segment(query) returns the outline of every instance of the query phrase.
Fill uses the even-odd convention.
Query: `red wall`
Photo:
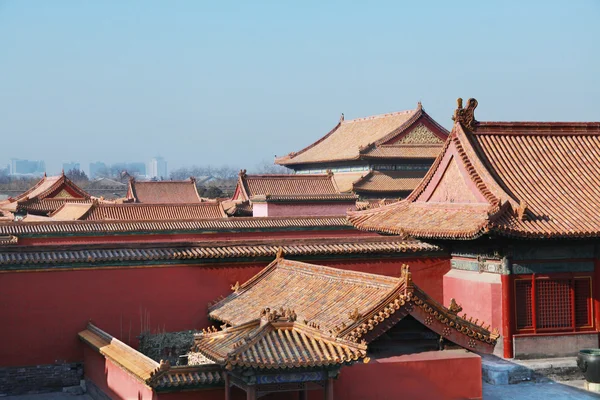
[[[4,322],[0,334],[0,366],[50,364],[63,361],[71,362],[83,360],[82,348],[77,340],[77,333],[84,329],[87,321],[91,320],[102,329],[136,348],[142,318],[154,332],[158,329],[172,331],[207,327],[207,303],[231,293],[230,286],[237,281],[243,283],[266,266],[268,262],[240,264],[220,264],[213,266],[184,266],[101,269],[39,272],[0,273],[0,321]],[[318,260],[314,263],[355,270],[397,276],[403,263],[411,265],[414,281],[437,299],[442,299],[442,275],[449,270],[449,261],[445,259],[376,259],[372,260]]]
[[[478,355],[459,350],[441,352],[435,351],[386,358],[374,360],[367,364],[356,364],[350,367],[343,367],[339,377],[334,383],[334,395],[335,399],[354,400],[386,400],[397,397],[414,400],[481,399],[482,392],[481,360]],[[211,390],[157,394],[153,395],[145,385],[111,362],[91,349],[85,348],[85,374],[103,391],[114,399],[165,400],[220,400],[225,397],[222,388]],[[264,396],[265,400],[298,399],[297,391]],[[244,391],[234,387],[232,391],[233,400],[241,400],[245,398]],[[318,390],[309,392],[309,400],[323,399],[323,392]]]
[[[450,304],[450,298],[454,298],[463,308],[461,313],[466,313],[468,317],[476,318],[480,321],[484,321],[493,328],[501,329],[503,325],[502,322],[502,291],[501,276],[497,274],[473,272],[473,271],[452,270],[443,277],[443,289],[444,305]]]

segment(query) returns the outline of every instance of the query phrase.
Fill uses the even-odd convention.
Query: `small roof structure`
[[[261,175],[248,175],[244,169],[239,174],[237,187],[231,200],[238,201],[277,201],[283,202],[306,201],[336,201],[353,202],[356,198],[352,193],[341,193],[338,188],[332,174],[283,174]]]
[[[355,119],[346,121],[342,116],[339,122],[329,133],[319,140],[298,152],[294,152],[282,157],[276,158],[275,163],[290,167],[311,164],[348,161],[363,159],[403,158],[420,159],[434,159],[441,149],[448,134],[447,130],[432,119],[424,110],[420,102],[416,109]]]
[[[308,334],[321,340],[368,344],[385,332],[405,316],[409,314],[435,332],[447,339],[463,347],[481,352],[491,352],[499,335],[495,332],[491,333],[484,325],[457,315],[460,307],[454,303],[450,310],[436,302],[414,284],[408,267],[403,267],[402,275],[397,278],[333,268],[284,259],[279,253],[277,259],[258,274],[242,285],[236,284],[231,295],[209,307],[209,317],[225,324],[222,336],[211,333],[207,342],[201,334],[197,341],[196,349],[214,361],[233,365],[236,346],[245,346],[244,337],[228,333],[232,329],[254,329],[258,326],[256,320],[260,316],[274,312],[296,325],[305,324]],[[318,362],[309,349],[304,363]],[[223,343],[219,351],[210,346],[219,346],[219,340]],[[281,356],[273,353],[264,353],[277,357]],[[284,346],[286,354],[291,352]],[[284,362],[284,366],[295,366]],[[354,349],[360,353],[361,349]]]
[[[92,196],[79,187],[68,178],[63,172],[60,176],[45,176],[32,187],[18,196],[13,198],[9,198],[0,204],[0,208],[13,212],[26,212],[43,215],[55,210],[67,202],[91,203]]]
[[[182,181],[138,181],[131,177],[129,181],[129,186],[127,194],[127,199],[132,202],[138,203],[157,204],[174,204],[178,203],[183,204],[200,203],[202,200],[196,188],[196,182],[194,178]]]
[[[227,216],[221,203],[215,201],[211,202],[207,202],[187,204],[162,204],[128,203],[117,204],[113,203],[105,204],[97,202],[89,204],[81,204],[67,203],[49,215],[56,220],[84,220],[89,221],[112,220],[186,220],[207,219],[226,218]]]
[[[583,238],[600,237],[600,122],[477,122],[473,114],[478,102],[471,98],[464,109],[460,98],[454,118],[455,124],[443,150],[417,188],[403,201],[373,210],[349,213],[349,220],[359,229],[431,239],[472,239],[491,233],[514,237],[540,238]]]
[[[384,196],[392,193],[400,197],[410,194],[418,185],[426,174],[426,171],[419,170],[407,171],[409,170],[381,171],[373,170],[352,184],[352,190],[359,195],[367,195]]]
[[[157,392],[175,390],[187,390],[223,385],[223,378],[220,366],[213,363],[193,366],[172,366],[166,361],[157,362],[132,348],[99,328],[90,322],[85,329],[78,334],[80,340],[102,355],[130,373],[132,377],[142,382]]]

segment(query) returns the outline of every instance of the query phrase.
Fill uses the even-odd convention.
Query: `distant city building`
[[[66,162],[62,164],[62,168],[65,173],[70,171],[73,170],[81,170],[80,165],[80,163],[76,162]]]
[[[146,175],[146,164],[142,162],[132,162],[130,163],[126,163],[125,166],[124,170],[125,170],[131,175],[139,176],[143,176]]]
[[[45,161],[37,160],[11,159],[10,170],[10,175],[27,175],[38,176],[44,174],[46,170]]]
[[[168,178],[167,171],[167,162],[161,157],[155,157],[149,162],[148,175],[149,178],[164,179]]]
[[[98,161],[99,162],[94,162],[89,164],[89,170],[90,178],[93,179],[97,178],[102,174],[106,174],[108,169],[106,164]]]

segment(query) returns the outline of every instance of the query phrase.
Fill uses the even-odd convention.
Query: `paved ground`
[[[600,399],[600,395],[589,392],[583,389],[584,385],[584,381],[572,381],[561,383],[554,382],[544,383],[527,383],[507,385],[491,385],[484,383],[483,390],[483,400],[499,400],[512,399],[535,400],[596,400]]]
[[[28,395],[10,396],[0,397],[0,399],[5,400],[92,400],[92,398],[86,394],[82,395],[72,395],[67,393],[59,392],[55,392],[51,393],[37,394]]]

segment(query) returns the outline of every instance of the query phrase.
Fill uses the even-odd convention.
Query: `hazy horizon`
[[[166,159],[171,170],[184,166],[209,165],[251,169],[264,160],[299,150],[326,134],[337,122],[342,111],[348,119],[415,108],[418,101],[441,124],[450,129],[456,97],[479,99],[478,120],[600,121],[600,25],[600,2],[592,0],[572,2],[557,1],[449,2],[382,2],[358,5],[341,2],[286,4],[280,2],[108,1],[0,1],[0,131],[4,140],[0,149],[0,166],[15,158],[44,160],[49,174],[60,173],[62,162],[77,161],[86,172],[90,162],[148,161],[158,154]]]

